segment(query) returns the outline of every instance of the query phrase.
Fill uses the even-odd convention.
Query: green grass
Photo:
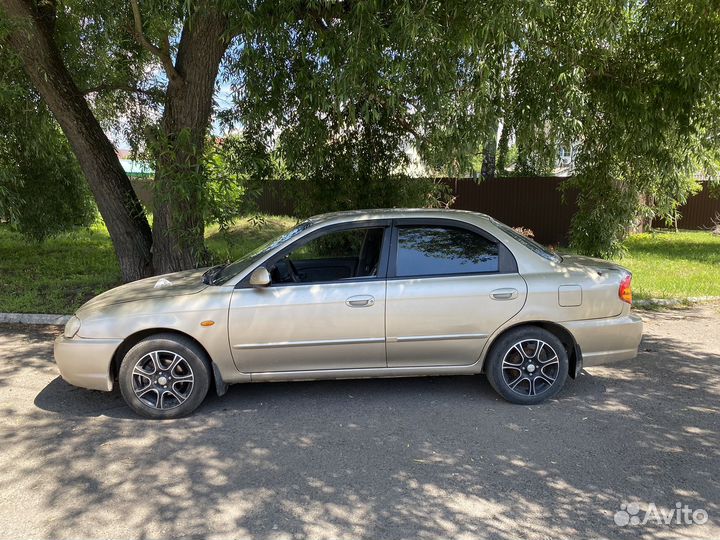
[[[42,243],[29,242],[20,234],[12,231],[5,224],[0,229],[0,312],[70,313],[89,298],[120,283],[120,273],[112,245],[104,226],[97,225],[91,228],[64,234]]]
[[[0,312],[45,313],[71,313],[90,298],[121,283],[121,278],[110,239],[103,225],[64,234],[42,243],[30,242],[4,224],[0,224]],[[634,273],[633,285],[636,298],[683,298],[701,296],[720,296],[720,237],[702,231],[663,232],[635,235],[626,241],[627,255],[617,260]],[[207,244],[217,262],[232,261],[296,224],[293,218],[268,216],[259,224],[241,218],[228,231],[220,232],[216,226],[207,229]]]
[[[658,298],[671,298],[682,299],[690,297],[711,296],[720,296],[720,237],[704,231],[660,231],[656,232],[634,235],[624,242],[628,253],[616,261],[633,272],[633,284],[634,296],[639,299]]]
[[[298,223],[296,219],[283,216],[264,216],[259,224],[246,218],[238,220],[226,231],[220,231],[217,225],[208,227],[206,231],[206,242],[209,249],[218,263],[230,262],[239,258],[264,243],[280,235]]]
[[[90,298],[122,283],[121,276],[112,245],[104,225],[96,225],[89,229],[82,229],[55,237],[43,243],[30,242],[4,224],[0,224],[0,312],[33,313],[71,313]],[[256,225],[245,219],[240,220],[227,232],[221,234],[215,226],[207,229],[207,244],[217,262],[223,262],[236,259],[294,225],[296,220],[285,217],[266,217],[264,224]]]

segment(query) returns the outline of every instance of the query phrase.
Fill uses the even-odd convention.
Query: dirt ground
[[[52,360],[53,327],[0,326],[0,538],[255,538],[259,539],[434,538],[720,538],[720,305],[705,305],[690,309],[641,313],[646,323],[639,358],[607,367],[589,368],[578,380],[569,382],[558,398],[537,407],[519,407],[498,399],[483,376],[238,385],[222,398],[211,396],[191,418],[160,423],[137,418],[125,407],[119,394],[76,389],[60,380]],[[707,513],[707,521],[665,524],[651,518],[644,523],[624,525],[631,519],[647,517],[647,510],[675,511],[676,504]]]

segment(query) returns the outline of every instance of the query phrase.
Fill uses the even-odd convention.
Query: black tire
[[[153,419],[172,419],[187,416],[199,406],[207,395],[211,379],[210,363],[204,352],[189,338],[172,334],[157,334],[141,341],[129,350],[122,361],[118,376],[121,393],[128,406],[141,416]]]
[[[535,326],[526,326],[513,329],[500,337],[493,345],[485,362],[485,372],[492,387],[507,401],[518,404],[533,405],[554,397],[562,388],[568,376],[568,354],[560,340],[551,332]]]

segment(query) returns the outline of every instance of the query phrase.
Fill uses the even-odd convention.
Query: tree
[[[582,250],[596,254],[612,253],[628,224],[643,210],[638,194],[652,193],[662,205],[647,211],[662,212],[687,194],[693,183],[687,179],[692,167],[712,167],[717,161],[720,45],[718,11],[712,0],[663,0],[656,2],[601,0],[474,2],[451,0],[343,1],[288,0],[235,2],[200,0],[190,3],[130,0],[123,10],[107,0],[70,0],[58,11],[52,0],[0,0],[0,40],[22,59],[25,72],[67,136],[110,231],[126,279],[204,264],[203,220],[209,201],[204,148],[211,115],[243,127],[248,143],[278,154],[291,171],[327,182],[326,186],[356,176],[357,200],[370,200],[378,185],[391,180],[411,145],[431,167],[450,173],[465,171],[479,148],[494,149],[498,125],[502,123],[501,161],[505,159],[508,136],[512,132],[518,152],[517,166],[538,172],[554,162],[558,144],[581,143],[574,183],[582,192],[572,240]],[[152,232],[103,130],[122,128],[133,143],[146,149],[156,162],[157,203]],[[234,94],[234,107],[222,112],[212,103],[218,77]]]
[[[203,1],[187,4],[130,2],[129,10],[118,10],[114,4],[96,0],[73,0],[58,10],[52,0],[0,0],[5,25],[4,43],[22,59],[24,70],[67,136],[93,192],[114,243],[125,279],[204,263],[202,155],[219,66],[228,47],[238,35],[230,61],[241,69],[229,70],[228,79],[244,83],[248,108],[240,107],[240,120],[250,126],[270,127],[273,117],[257,120],[268,111],[264,101],[277,111],[275,97],[300,101],[293,136],[315,141],[335,135],[313,119],[315,112],[335,112],[336,119],[350,119],[348,123],[331,125],[332,130],[342,130],[361,115],[366,121],[380,112],[393,118],[419,142],[414,126],[423,124],[423,116],[436,123],[444,122],[444,135],[449,142],[464,139],[454,124],[471,121],[462,109],[471,106],[476,110],[475,119],[484,115],[485,95],[464,91],[491,76],[478,76],[475,67],[489,65],[475,53],[505,41],[500,32],[512,19],[511,10],[472,10],[463,2],[432,2],[425,5],[281,1],[241,4]],[[119,92],[155,100],[163,115],[157,123],[137,121],[130,131],[130,140],[140,141],[156,161],[156,206],[151,237],[147,221],[102,129],[118,124],[127,111],[110,105]],[[264,81],[267,71],[255,76],[256,66],[247,63],[268,53],[283,66],[292,66],[290,93],[278,94],[285,80]],[[486,32],[477,39],[477,25],[493,17],[499,31]],[[438,55],[437,43],[454,34],[458,40],[449,44],[447,60]],[[467,65],[459,82],[454,75],[460,61]],[[148,76],[153,67],[163,70],[161,80]],[[292,155],[291,142],[294,137],[286,137],[285,149]],[[428,64],[438,64],[437,74],[427,70]],[[291,123],[275,123],[291,129]],[[395,146],[387,152],[397,154]]]
[[[63,135],[42,105],[26,101],[17,105],[32,110],[34,105],[41,109],[25,115],[16,114],[0,117],[0,215],[7,219],[13,227],[30,238],[40,241],[51,235],[65,231],[75,226],[89,226],[96,218],[96,209],[76,159]],[[7,105],[6,96],[2,96],[3,104]]]
[[[51,1],[35,6],[23,0],[2,0],[0,7],[7,15],[5,40],[22,59],[27,75],[65,133],[86,177],[113,241],[123,275],[128,280],[148,275],[151,271],[150,247],[151,243],[150,230],[140,205],[109,141],[66,67],[53,37],[56,20],[55,6]]]
[[[0,108],[4,112],[0,116],[0,216],[9,221],[13,227],[34,240],[42,240],[48,236],[76,227],[92,224],[96,215],[96,209],[76,159],[67,141],[43,103],[28,90],[26,81],[15,82],[6,76],[13,68],[13,59],[4,57],[0,50],[0,62],[8,69],[0,75]]]
[[[21,60],[27,76],[60,125],[74,151],[110,233],[124,278],[130,281],[147,275],[195,266],[204,262],[202,206],[201,161],[219,64],[228,43],[225,37],[228,19],[208,3],[197,2],[189,12],[164,6],[154,13],[152,32],[160,35],[161,46],[155,46],[146,34],[138,3],[132,2],[132,27],[127,16],[116,16],[114,3],[80,2],[58,11],[54,1],[1,0],[0,9],[4,14],[4,41]],[[158,95],[157,88],[143,89],[140,84],[151,61],[161,64],[168,79],[162,99],[162,118],[152,138],[145,141],[156,158],[156,180],[158,192],[153,231],[101,125],[102,99],[92,109],[84,94],[109,94],[117,91]],[[169,33],[179,27],[180,33],[174,61],[171,57]],[[89,46],[84,59],[71,45],[80,41]],[[116,120],[121,111],[115,110],[108,115]],[[104,53],[114,60],[105,65]],[[79,60],[85,60],[94,70],[89,70]],[[93,78],[107,79],[93,85]]]
[[[556,15],[540,21],[535,35],[528,40],[512,74],[511,123],[518,140],[519,161],[536,162],[557,152],[558,143],[580,142],[574,177],[566,185],[577,189],[579,210],[573,221],[572,242],[583,253],[609,257],[618,251],[630,225],[639,217],[666,216],[696,188],[693,172],[718,170],[720,147],[720,11],[714,1],[667,0],[659,2],[560,2],[556,7]],[[648,207],[642,201],[655,201]]]

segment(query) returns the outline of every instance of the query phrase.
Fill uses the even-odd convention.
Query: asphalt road
[[[118,395],[75,389],[58,378],[50,353],[55,328],[0,326],[0,538],[253,538],[262,539],[421,538],[720,538],[720,313],[715,305],[692,310],[644,314],[647,332],[639,359],[604,368],[591,368],[550,403],[534,407],[512,406],[497,398],[483,377],[461,377],[235,385],[223,399],[212,396],[192,418],[159,423],[133,417]],[[642,518],[652,502],[659,510],[672,511],[677,503],[706,511],[710,519],[702,525],[644,523],[619,527],[613,519],[623,503],[639,502]]]

